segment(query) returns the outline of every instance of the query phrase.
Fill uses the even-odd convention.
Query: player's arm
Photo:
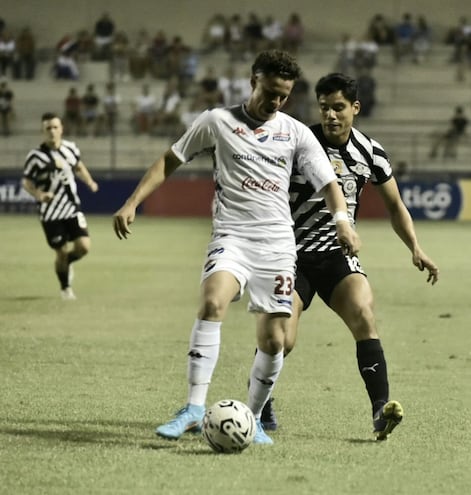
[[[395,232],[412,253],[412,263],[421,271],[428,270],[428,275],[427,282],[436,283],[438,279],[439,270],[436,264],[424,253],[419,244],[416,234],[412,218],[407,208],[403,202],[396,181],[393,177],[386,182],[377,186],[377,188],[389,213],[391,224]]]
[[[336,180],[333,180],[325,186],[320,191],[323,196],[326,203],[327,207],[332,215],[336,225],[338,243],[341,245],[345,254],[356,255],[359,251],[361,244],[360,238],[356,232],[352,227],[347,214],[347,207],[344,196]]]
[[[96,192],[98,189],[98,185],[93,179],[85,164],[81,161],[80,160],[76,167],[75,172],[75,173],[79,179],[85,183],[92,192]]]
[[[48,191],[44,191],[36,187],[34,182],[30,179],[23,177],[22,182],[22,187],[34,198],[39,202],[44,202],[49,203],[53,199],[54,195],[53,193]]]
[[[134,191],[124,204],[114,215],[114,230],[119,239],[126,238],[131,233],[129,226],[135,219],[136,209],[147,196],[161,185],[178,167],[183,162],[175,155],[173,151],[169,149],[149,168],[136,187]]]

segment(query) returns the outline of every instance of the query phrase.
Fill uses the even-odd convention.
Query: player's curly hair
[[[300,78],[301,74],[301,70],[294,57],[290,54],[284,51],[274,49],[263,51],[258,54],[252,66],[252,75],[260,74],[261,73],[265,75],[274,75],[280,77],[285,80],[292,80],[294,81]]]

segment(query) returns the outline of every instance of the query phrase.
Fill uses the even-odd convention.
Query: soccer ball
[[[248,447],[254,438],[256,431],[255,417],[246,404],[236,400],[221,400],[211,406],[207,410],[203,420],[202,433],[203,437],[214,451],[220,453],[237,453],[242,451]]]

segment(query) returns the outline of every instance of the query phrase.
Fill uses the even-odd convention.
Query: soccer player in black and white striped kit
[[[75,300],[76,298],[71,286],[72,272],[71,264],[86,255],[90,248],[90,239],[85,216],[81,210],[80,201],[77,191],[76,176],[84,182],[92,192],[96,192],[99,187],[82,161],[79,149],[75,143],[62,139],[63,129],[61,120],[55,113],[45,113],[41,118],[44,140],[42,144],[29,152],[25,162],[22,182],[23,188],[36,199],[38,208],[39,218],[45,233],[48,244],[56,253],[55,262],[55,271],[61,287],[61,296],[63,300]]]
[[[290,198],[298,254],[293,312],[288,325],[284,347],[285,357],[295,345],[298,321],[303,311],[308,309],[316,293],[347,325],[355,339],[358,367],[370,398],[373,416],[373,429],[377,440],[385,440],[402,419],[403,411],[399,402],[390,400],[387,368],[382,346],[378,335],[373,307],[373,295],[371,287],[356,255],[344,254],[336,241],[335,225],[323,199],[294,168],[291,179]],[[334,72],[320,79],[315,88],[320,114],[320,123],[310,128],[325,150],[337,176],[347,202],[349,220],[353,226],[356,219],[361,191],[369,179],[378,191],[388,212],[393,229],[412,254],[412,262],[419,270],[428,272],[427,282],[434,284],[438,281],[438,267],[424,252],[419,245],[411,217],[401,198],[387,155],[380,144],[353,127],[354,118],[360,111],[357,83],[353,78]],[[271,399],[266,404],[262,413],[262,419],[265,429],[276,429],[277,425]]]

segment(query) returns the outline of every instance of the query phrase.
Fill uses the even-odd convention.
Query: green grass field
[[[208,220],[137,218],[130,241],[117,241],[111,227],[111,217],[88,217],[93,244],[91,254],[75,267],[76,302],[61,302],[52,266],[53,253],[47,246],[35,216],[0,216],[1,239],[0,278],[0,491],[1,495],[128,494],[180,495],[185,494],[277,494],[446,495],[470,493],[471,481],[471,342],[470,321],[471,267],[469,261],[470,225],[465,223],[417,223],[422,246],[441,266],[441,279],[435,287],[427,286],[424,275],[412,266],[409,253],[384,221],[360,221],[359,231],[364,245],[360,257],[375,291],[378,323],[389,366],[391,397],[400,400],[405,410],[404,421],[387,442],[373,442],[369,402],[356,366],[354,341],[341,321],[317,300],[302,319],[298,345],[286,362],[274,395],[281,428],[273,434],[274,447],[252,446],[240,455],[215,455],[199,436],[188,435],[175,443],[156,438],[153,428],[170,417],[186,400],[186,351],[198,301],[199,272],[210,230]],[[246,401],[246,383],[254,352],[254,322],[243,301],[232,306],[223,328],[221,355],[207,401],[211,403],[226,397]]]

